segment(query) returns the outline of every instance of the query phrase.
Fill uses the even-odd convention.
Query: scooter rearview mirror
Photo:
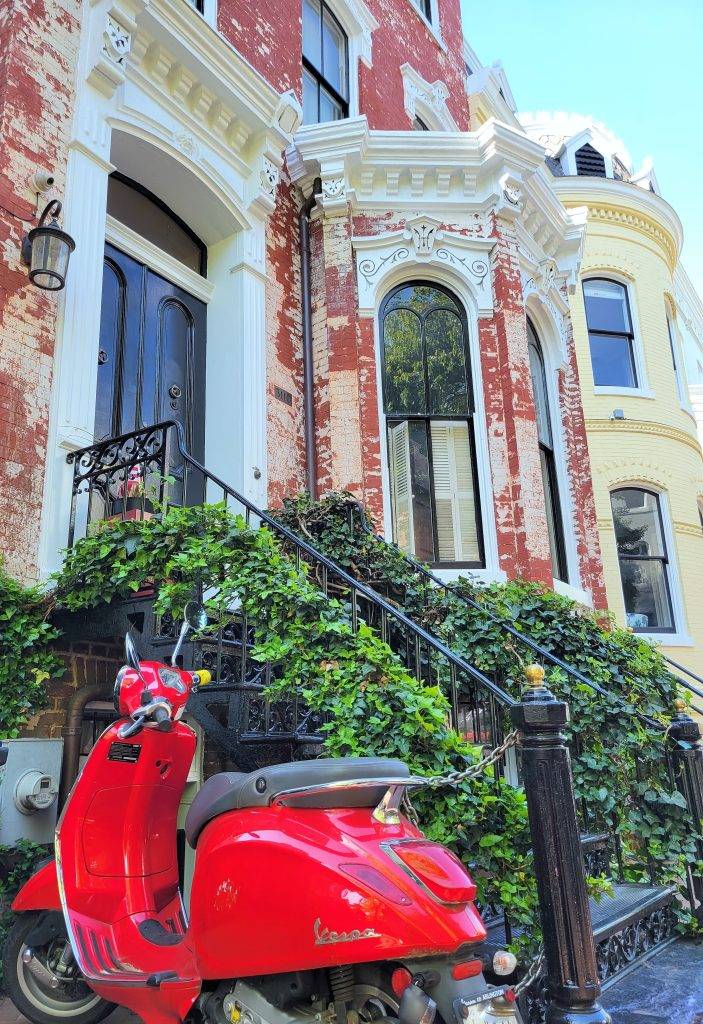
[[[139,677],[143,682],[143,676],[141,672],[140,661],[138,653],[130,632],[128,631],[125,636],[125,656],[127,664],[137,672]]]
[[[191,601],[185,606],[184,613],[184,620],[179,634],[178,639],[171,656],[171,665],[175,666],[183,644],[189,631],[197,631],[206,627],[208,622],[208,618],[203,605],[196,601]]]

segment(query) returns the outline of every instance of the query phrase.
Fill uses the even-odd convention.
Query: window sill
[[[487,585],[493,583],[502,583],[507,581],[507,575],[503,570],[487,568],[480,569],[462,568],[443,568],[434,566],[432,570],[435,575],[442,580],[443,583],[449,583],[457,581],[461,577],[467,578],[482,585]]]
[[[633,634],[638,637],[659,645],[667,647],[691,647],[695,646],[693,639],[688,634],[678,633],[673,633],[669,634],[663,633],[650,633],[637,631]]]
[[[553,588],[555,592],[589,608],[593,607],[592,595],[590,591],[570,584],[561,580],[553,579]]]
[[[599,395],[614,395],[626,397],[649,399],[653,399],[656,397],[654,392],[650,389],[636,388],[629,388],[610,386],[602,386],[594,385],[594,394]]]

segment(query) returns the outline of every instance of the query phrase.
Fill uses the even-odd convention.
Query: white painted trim
[[[452,291],[465,308],[468,327],[474,407],[473,426],[485,567],[481,569],[457,569],[457,575],[476,575],[486,582],[500,581],[507,578],[500,568],[492,475],[490,461],[481,359],[478,317],[474,296],[469,285],[457,274],[446,269],[416,261],[393,275],[378,293],[374,319],[374,333],[377,386],[377,400],[380,440],[383,505],[383,537],[393,540],[390,476],[388,461],[386,418],[383,402],[380,325],[378,314],[383,297],[394,287],[406,280],[422,280],[442,285]],[[442,578],[447,574],[456,570],[442,570]]]
[[[458,127],[447,105],[449,90],[445,83],[439,79],[431,83],[425,80],[407,61],[400,68],[403,81],[405,111],[412,122],[417,115],[431,131],[458,131]]]
[[[638,632],[635,635],[658,645],[666,647],[694,647],[696,642],[686,633],[679,632],[670,634]]]
[[[439,14],[438,0],[430,0],[430,6],[431,18],[428,19],[415,0],[408,0],[412,8],[431,33],[440,47],[446,51],[446,46],[442,37],[441,30],[441,24]]]
[[[588,325],[583,288],[588,280],[601,280],[612,281],[623,286],[626,290],[633,335],[633,353],[638,384],[636,388],[623,388],[594,384],[594,393],[599,394],[619,394],[647,398],[654,396],[649,384],[646,361],[646,356],[642,338],[638,308],[636,284],[633,280],[614,268],[599,267],[590,269],[581,277],[581,300],[584,305],[584,315],[588,333]],[[589,361],[590,359],[590,343],[589,345]],[[593,377],[592,362],[591,371]]]
[[[212,297],[215,287],[214,283],[196,273],[143,237],[125,225],[108,215],[106,219],[106,241],[147,266],[153,271],[207,304]]]
[[[432,571],[437,576],[445,583],[451,583],[463,578],[475,583],[486,586],[495,583],[503,583],[507,582],[507,574],[504,570],[486,568],[482,569],[440,568],[435,567]]]
[[[555,592],[587,607],[593,608],[593,600],[591,592],[557,579],[553,579],[553,588]]]
[[[364,0],[325,0],[328,6],[341,25],[347,37],[349,93],[349,116],[354,117],[360,114],[359,81],[359,61],[363,61],[368,68],[372,67],[372,34],[378,27],[378,23]]]

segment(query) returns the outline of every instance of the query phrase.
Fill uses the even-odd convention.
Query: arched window
[[[394,538],[397,544],[411,555],[434,564],[479,567],[484,564],[473,428],[473,408],[467,322],[464,310],[456,298],[444,288],[417,281],[395,288],[385,299],[380,310],[384,407],[386,416]]]
[[[568,583],[568,573],[565,550],[563,526],[560,504],[553,438],[552,419],[546,373],[541,345],[532,322],[528,318],[527,325],[530,368],[538,434],[540,460],[545,502],[546,520],[549,537],[553,577]]]
[[[605,279],[589,279],[584,282],[583,288],[594,385],[621,388],[638,388],[638,383],[634,347],[634,335],[627,288],[618,282]]]
[[[303,58],[303,121],[307,124],[334,121],[348,117],[349,108],[349,65],[347,36],[339,22],[323,0],[303,0],[302,16],[303,20],[302,36]]]
[[[611,492],[611,502],[627,623],[635,631],[650,633],[667,633],[675,631],[671,594],[670,569],[660,497],[654,492],[639,487],[626,487]]]

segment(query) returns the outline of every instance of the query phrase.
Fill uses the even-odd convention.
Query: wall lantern
[[[54,291],[64,288],[70,255],[75,250],[75,241],[69,234],[61,229],[56,218],[61,214],[62,204],[57,200],[51,200],[43,211],[38,226],[30,231],[25,237],[22,244],[22,254],[23,262],[30,267],[29,280],[40,289]],[[46,223],[47,218],[52,215],[51,221]]]

